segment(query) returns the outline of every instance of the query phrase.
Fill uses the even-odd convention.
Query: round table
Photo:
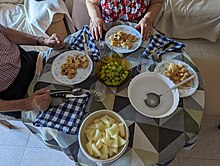
[[[157,164],[166,165],[174,159],[176,155],[181,149],[186,148],[190,149],[194,145],[197,140],[203,113],[204,108],[205,96],[203,82],[198,70],[193,62],[184,49],[183,49],[176,53],[169,53],[162,56],[161,60],[170,59],[178,59],[188,64],[197,72],[199,79],[199,86],[196,92],[192,96],[180,99],[178,107],[174,113],[167,117],[158,119],[146,117],[134,109],[130,103],[127,94],[127,88],[130,81],[120,87],[114,88],[107,87],[106,98],[101,102],[96,102],[92,98],[87,107],[87,112],[93,112],[97,110],[104,109],[112,110],[120,114],[125,120],[129,128],[130,135],[129,140],[129,144],[127,149],[123,156],[113,163],[108,164],[113,166],[120,165],[136,165],[140,166],[145,165],[152,165]],[[70,158],[79,163],[90,165],[97,165],[84,156],[78,145],[77,135],[71,135],[56,131],[55,129],[36,127],[31,124],[25,124],[36,134],[40,135],[46,144],[59,148],[65,152]],[[52,50],[48,61],[44,68],[43,73],[40,78],[35,87],[37,89],[44,87],[51,87],[51,86],[60,88],[60,85],[56,85],[50,71],[52,62],[57,55],[64,50]],[[144,51],[144,48],[140,48],[132,53],[124,55],[129,59],[133,67],[131,79],[138,74],[136,67],[138,63],[136,57]],[[85,89],[89,89],[90,85],[97,80],[93,73],[87,80],[77,86]],[[74,35],[67,37],[66,42],[71,42]]]

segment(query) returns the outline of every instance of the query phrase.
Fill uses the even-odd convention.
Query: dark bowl
[[[99,62],[96,64],[95,71],[96,76],[98,80],[107,86],[111,87],[115,87],[120,86],[127,82],[131,76],[132,70],[132,66],[130,62],[126,59],[125,58],[121,58],[110,56],[106,56],[102,58],[101,58]],[[101,70],[102,72],[102,67],[106,65],[111,62],[114,62],[112,63],[118,62],[116,63],[120,64],[118,65],[123,67],[123,71],[127,71],[128,72],[127,76],[125,80],[121,81],[120,82],[119,84],[115,85],[112,84],[112,85],[107,84],[105,80],[101,77],[102,75]],[[114,80],[115,77],[121,77],[119,76],[111,76],[112,80]],[[120,74],[122,73],[120,72],[119,72]]]

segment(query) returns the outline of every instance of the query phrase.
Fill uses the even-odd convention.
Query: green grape
[[[120,85],[120,82],[118,81],[112,83],[113,86],[117,86]]]
[[[126,69],[124,72],[127,76],[129,73]]]
[[[105,81],[105,84],[109,86],[112,86],[112,83],[108,81]]]
[[[114,71],[118,68],[116,66],[112,66],[112,70]]]
[[[119,66],[118,62],[115,61],[114,64],[117,66]]]

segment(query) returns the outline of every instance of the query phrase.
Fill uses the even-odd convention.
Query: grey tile
[[[22,159],[25,151],[25,147],[6,146],[0,146],[0,166],[21,166]]]
[[[199,46],[201,50],[201,54],[203,58],[216,58],[220,59],[220,44],[214,43],[212,44],[199,44]]]
[[[189,151],[184,150],[180,151],[177,155],[177,157],[181,157],[200,158],[207,159],[220,160],[220,132],[217,127],[217,126],[219,123],[220,117],[214,117],[204,116],[202,121],[201,128],[199,135],[199,137],[197,143],[195,147]]]
[[[201,57],[201,51],[199,46],[198,39],[175,39],[178,41],[183,43],[184,45],[185,43],[185,49],[190,56],[193,57]]]
[[[199,47],[199,44],[197,43],[185,43],[185,48],[188,53],[190,57],[201,57],[201,51]]]
[[[202,39],[198,39],[198,43],[201,44],[220,44],[220,40],[218,40],[214,42],[208,41],[210,40]]]
[[[198,43],[201,44],[212,44],[216,42],[212,42],[206,39],[198,39]]]
[[[31,133],[27,144],[27,147],[38,148],[48,148],[49,149],[49,147],[47,147],[39,138],[38,139],[36,135],[35,137],[35,135]]]
[[[73,165],[73,161],[69,159],[67,155],[63,152],[51,149],[37,148],[31,148],[27,147],[25,151],[24,156],[22,160],[22,166],[59,166],[71,166]]]
[[[179,162],[180,166],[220,166],[220,160],[214,160],[198,159],[183,158],[179,158]]]
[[[198,43],[198,40],[200,39],[174,39],[180,42],[185,44],[188,43],[193,43],[194,44]]]
[[[5,128],[1,126],[0,127],[0,145],[17,146],[26,147],[30,133],[29,129],[27,129],[21,121],[16,121],[10,120],[9,122],[17,128],[15,129],[11,129]]]
[[[179,161],[178,160],[180,159],[176,158],[175,158],[173,162],[172,160],[172,164],[171,162],[168,166],[179,166]]]

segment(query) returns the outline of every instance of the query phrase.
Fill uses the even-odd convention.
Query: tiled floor
[[[56,151],[48,148],[43,144],[32,134],[19,122],[14,121],[13,123],[20,129],[14,130],[9,130],[4,128],[0,126],[0,166],[31,166],[62,166],[73,165],[72,161],[62,152]],[[217,126],[220,122],[220,116],[214,117],[205,115],[202,122],[200,134],[197,144],[191,151],[182,151],[178,153],[177,158],[169,165],[174,166],[220,166],[220,130],[218,130]],[[216,58],[220,59],[220,40],[214,43],[201,39],[195,39],[193,40],[178,40],[185,44],[187,52],[193,57],[210,58]]]
[[[62,152],[54,150],[51,149],[47,147],[21,123],[22,122],[16,121],[10,121],[11,123],[17,127],[17,129],[8,129],[1,126],[0,127],[0,166],[73,166],[73,162]]]

